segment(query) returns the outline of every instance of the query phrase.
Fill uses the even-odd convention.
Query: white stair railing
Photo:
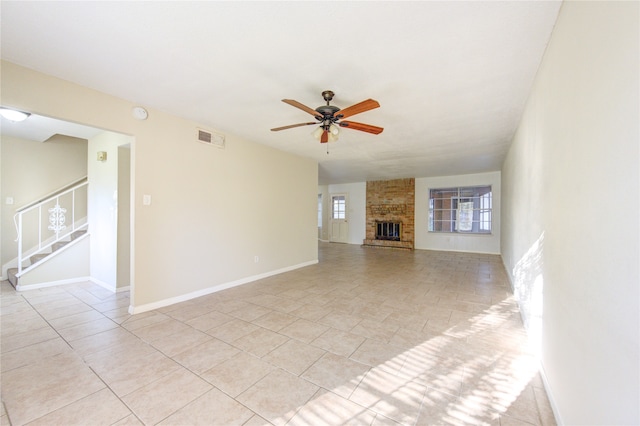
[[[76,183],[43,199],[18,209],[14,217],[17,233],[18,257],[18,276],[24,270],[24,262],[32,256],[42,253],[58,242],[70,237],[74,232],[87,229],[88,225],[86,220],[87,212],[87,194],[88,182],[85,177]],[[44,209],[48,215],[48,222],[44,222],[43,213]],[[67,215],[69,211],[71,215],[70,225],[67,225]],[[29,250],[24,249],[25,244],[30,246]],[[47,225],[45,230],[43,225]]]

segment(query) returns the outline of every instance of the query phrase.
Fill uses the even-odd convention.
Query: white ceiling
[[[89,139],[104,131],[92,127],[64,121],[58,119],[31,114],[27,121],[19,122],[14,122],[0,116],[0,128],[3,135],[8,135],[20,138],[42,142],[46,141],[55,135],[62,135],[71,136],[84,139]]]
[[[1,1],[1,49],[2,59],[200,123],[215,129],[319,161],[320,184],[461,174],[499,170],[517,125],[562,2],[558,1],[391,2],[283,2],[129,2],[39,2]],[[270,128],[314,120],[310,115],[280,101],[284,98],[294,99],[314,109],[324,103],[320,92],[329,89],[336,93],[332,104],[343,108],[369,98],[379,101],[382,107],[348,118],[354,121],[385,127],[380,136],[342,128],[338,142],[322,145],[310,135],[315,125],[271,133]]]

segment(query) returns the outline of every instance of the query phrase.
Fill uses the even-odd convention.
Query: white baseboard
[[[550,385],[548,381],[544,367],[541,359],[538,359],[538,369],[540,373],[543,384],[557,424],[560,425],[566,424],[562,420]],[[514,278],[510,269],[509,266],[502,255],[500,255],[503,266],[505,269],[512,293],[515,293]],[[522,313],[522,307],[520,301],[516,299],[523,324],[526,324],[526,319]],[[529,336],[529,333],[525,325],[525,330]]]
[[[110,284],[106,282],[99,280],[93,277],[89,277],[89,281],[90,281],[99,286],[105,289],[114,293],[117,291],[115,285]]]
[[[16,291],[25,291],[56,286],[68,284],[73,284],[81,282],[92,281],[91,277],[84,276],[86,277],[77,277],[69,279],[60,280],[28,285],[20,285],[18,280],[18,284],[16,287]]]
[[[22,285],[18,284],[16,288],[17,291],[25,291],[56,286],[76,283],[89,281],[105,289],[114,293],[128,291],[130,290],[130,286],[123,287],[117,288],[112,285],[97,279],[93,277],[86,276],[82,277],[77,277],[69,279],[46,282],[36,284],[26,285]]]
[[[137,306],[129,305],[129,313],[133,315],[157,309],[203,296],[220,291],[245,284],[272,276],[287,272],[304,267],[317,264],[319,260],[314,260],[268,272],[217,285],[193,292],[178,296],[150,303]]]
[[[556,425],[563,425],[565,424],[560,414],[559,409],[555,401],[551,387],[548,381],[544,367],[540,360],[539,365],[539,370],[541,377],[550,405],[556,421]]]

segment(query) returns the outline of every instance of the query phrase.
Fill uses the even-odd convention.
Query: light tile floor
[[[129,294],[111,293],[90,283],[16,293],[6,280],[1,286],[1,425],[138,425],[142,424],[183,425],[429,425],[433,424],[550,425],[555,422],[499,256],[428,251],[402,251],[319,243],[319,264],[132,317],[127,313]]]

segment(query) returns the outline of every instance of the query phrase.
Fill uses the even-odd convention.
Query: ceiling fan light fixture
[[[318,126],[312,133],[312,136],[319,141],[320,140],[324,130],[322,126]]]
[[[11,109],[2,107],[0,110],[0,115],[10,121],[16,122],[20,122],[26,120],[31,114],[29,113]]]
[[[326,124],[321,125],[315,129],[312,133],[312,135],[316,140],[321,141],[321,140],[326,128],[327,134],[328,142],[334,142],[338,140],[340,130],[338,126],[332,123],[327,128]]]

